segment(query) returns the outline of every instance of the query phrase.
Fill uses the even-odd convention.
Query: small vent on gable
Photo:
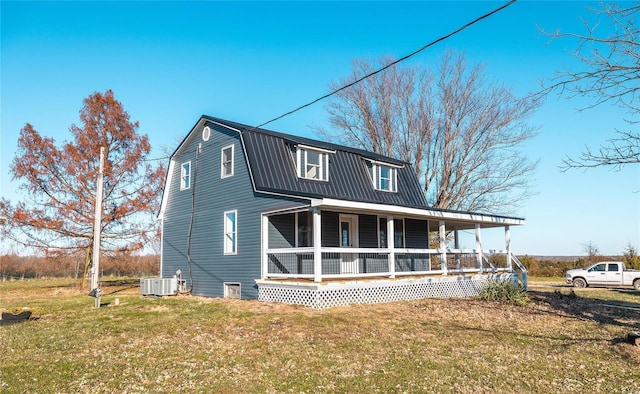
[[[204,141],[208,141],[210,137],[211,133],[211,130],[209,126],[205,126],[202,132],[202,138]]]

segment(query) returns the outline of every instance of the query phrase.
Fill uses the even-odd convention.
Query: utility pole
[[[100,300],[101,290],[99,287],[99,266],[100,244],[100,238],[102,214],[103,182],[105,147],[100,147],[100,162],[97,180],[97,185],[95,209],[93,237],[93,250],[92,283],[92,289],[90,295],[95,296],[95,306],[100,308]]]

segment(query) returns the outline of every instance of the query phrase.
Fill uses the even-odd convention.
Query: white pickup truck
[[[594,264],[583,269],[574,269],[566,271],[566,282],[577,288],[584,288],[590,285],[613,286],[633,286],[635,290],[640,290],[640,270],[627,270],[624,262],[608,261],[610,262],[602,262]]]

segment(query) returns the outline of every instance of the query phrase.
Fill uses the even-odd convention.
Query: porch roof
[[[380,204],[323,198],[323,199],[311,199],[311,207],[317,207],[321,209],[328,209],[347,210],[353,212],[383,214],[401,215],[407,217],[426,220],[442,220],[446,222],[446,227],[453,230],[474,229],[476,224],[480,224],[480,228],[501,227],[519,225],[524,225],[525,221],[523,218],[459,211],[430,208],[426,209]]]

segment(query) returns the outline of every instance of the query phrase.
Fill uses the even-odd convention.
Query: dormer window
[[[306,179],[325,181],[328,181],[329,163],[328,154],[334,152],[328,150],[306,146],[298,145],[296,150],[297,172],[298,177]]]
[[[397,166],[387,164],[375,161],[370,161],[367,164],[368,171],[374,188],[377,190],[391,192],[397,192]]]
[[[386,191],[395,191],[395,172],[396,170],[386,166],[378,166],[378,189]]]

